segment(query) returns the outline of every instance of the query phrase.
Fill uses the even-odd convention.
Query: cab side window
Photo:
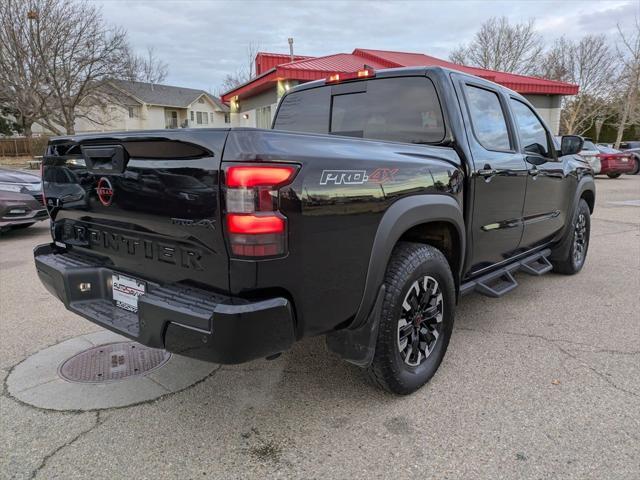
[[[494,92],[467,84],[466,91],[473,130],[477,139],[485,149],[495,151],[507,151],[511,150],[510,140],[504,113],[502,109],[498,95]]]
[[[545,128],[531,108],[525,104],[515,99],[510,99],[515,121],[525,153],[543,156],[551,159],[553,156],[549,140],[549,136]]]

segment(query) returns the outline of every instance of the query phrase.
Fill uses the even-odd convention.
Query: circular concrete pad
[[[40,408],[58,410],[92,410],[126,406],[152,400],[188,387],[211,374],[218,366],[213,364],[171,354],[164,364],[158,366],[145,374],[129,376],[117,381],[89,383],[72,382],[65,379],[59,373],[60,367],[69,359],[93,347],[130,341],[126,338],[108,331],[102,331],[73,338],[47,348],[29,357],[15,367],[7,379],[7,385],[10,395],[23,402]]]

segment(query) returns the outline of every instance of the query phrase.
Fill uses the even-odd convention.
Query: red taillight
[[[267,257],[286,254],[287,221],[279,211],[279,188],[291,182],[297,170],[297,166],[287,165],[262,164],[264,165],[239,165],[226,168],[225,173],[226,227],[232,254],[237,257]]]
[[[226,174],[226,186],[232,188],[236,187],[277,186],[286,182],[292,177],[296,169],[291,166],[266,166],[262,167],[242,166],[234,166],[228,168]]]
[[[283,218],[279,216],[271,214],[258,216],[254,215],[236,214],[227,214],[227,226],[229,233],[240,234],[266,234],[283,233],[285,230],[285,222]]]

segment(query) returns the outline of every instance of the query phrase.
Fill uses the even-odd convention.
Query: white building
[[[110,96],[111,100],[103,106],[91,108],[75,122],[75,133],[82,133],[110,131],[143,130],[177,128],[189,128],[224,127],[230,124],[229,108],[217,98],[201,90],[141,82],[133,82],[121,80],[110,81],[107,88],[111,89]],[[50,133],[45,127],[35,124],[32,129],[34,133]]]

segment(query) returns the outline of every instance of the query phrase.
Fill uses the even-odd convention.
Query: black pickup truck
[[[365,369],[378,386],[402,395],[416,390],[433,376],[444,356],[452,331],[455,307],[460,295],[472,291],[498,297],[516,287],[515,270],[537,275],[551,270],[570,275],[582,269],[589,242],[590,214],[594,209],[595,189],[591,168],[576,155],[583,141],[568,135],[556,146],[547,126],[523,97],[494,83],[442,68],[411,68],[360,72],[305,84],[291,90],[281,99],[272,130],[239,128],[144,131],[61,137],[51,140],[43,162],[44,193],[51,220],[52,243],[35,248],[35,263],[42,283],[75,314],[149,346],[213,362],[234,363],[277,356],[303,337],[326,334],[329,349]]]

